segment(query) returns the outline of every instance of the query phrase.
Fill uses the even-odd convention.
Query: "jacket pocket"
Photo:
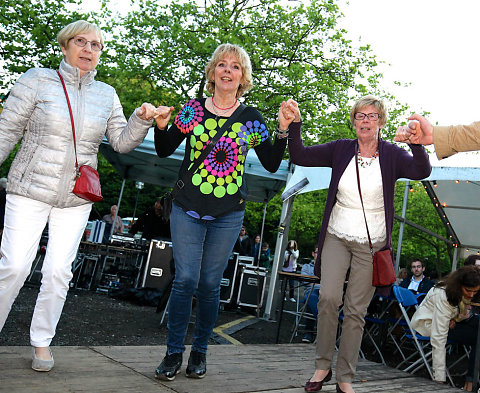
[[[35,151],[35,153],[31,156],[30,160],[27,165],[20,177],[20,182],[22,186],[25,186],[25,183],[31,183],[33,175],[33,170],[37,163],[42,151],[41,147],[39,146]]]

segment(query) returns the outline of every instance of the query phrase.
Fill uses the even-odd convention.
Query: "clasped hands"
[[[300,122],[301,120],[300,109],[299,111],[298,103],[292,99],[288,99],[287,101],[283,101],[280,107],[278,116],[279,124],[279,128],[283,130],[288,129],[288,126],[293,122]]]
[[[151,120],[155,119],[157,125],[159,129],[165,129],[170,121],[171,115],[175,107],[161,106],[156,107],[149,103],[143,103],[137,110],[136,114],[143,120]]]
[[[402,126],[397,128],[396,134],[393,141],[399,142],[403,142],[411,144],[417,144],[428,145],[433,143],[433,127],[431,123],[424,117],[418,114],[414,114],[407,119],[412,121],[406,126]]]

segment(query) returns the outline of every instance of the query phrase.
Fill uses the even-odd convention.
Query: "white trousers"
[[[0,332],[3,327],[13,303],[30,272],[31,266],[36,255],[41,235],[47,223],[49,235],[45,258],[43,262],[41,287],[38,295],[30,328],[30,341],[32,346],[39,347],[49,346],[55,334],[57,324],[61,314],[72,276],[71,268],[92,207],[90,203],[78,207],[62,208],[56,208],[45,203],[17,195],[7,194],[4,227],[1,247],[0,272]]]

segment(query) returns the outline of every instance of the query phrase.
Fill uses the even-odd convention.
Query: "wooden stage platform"
[[[181,374],[172,382],[157,381],[154,377],[154,370],[164,355],[166,347],[162,346],[68,347],[52,347],[56,363],[55,369],[48,373],[38,373],[31,369],[31,347],[0,346],[0,392],[52,393],[81,392],[95,393],[106,392],[128,392],[143,393],[158,392],[181,393],[225,393],[242,392],[302,393],[305,382],[313,372],[314,344],[282,344],[280,345],[210,345],[207,360],[207,376],[200,381],[186,378],[184,373],[190,348],[187,349]],[[393,393],[456,392],[462,391],[421,377],[415,376],[365,360],[360,360],[354,385],[357,393],[389,392]],[[321,392],[335,392],[335,377],[325,386]]]

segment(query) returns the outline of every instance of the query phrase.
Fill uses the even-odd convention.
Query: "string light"
[[[455,180],[455,183],[458,184],[459,184],[459,180]]]
[[[437,183],[435,179],[433,182],[433,187],[436,188],[437,188],[438,184],[437,186]]]

